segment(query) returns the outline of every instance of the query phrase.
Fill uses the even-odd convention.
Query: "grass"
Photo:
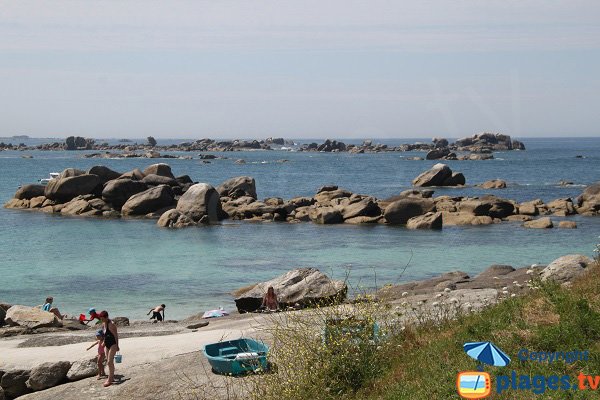
[[[570,288],[565,288],[553,283],[545,283],[525,297],[508,299],[477,314],[462,316],[453,321],[448,321],[441,325],[423,325],[407,331],[401,336],[393,337],[394,351],[390,356],[393,361],[384,375],[355,393],[355,399],[441,399],[458,398],[455,387],[456,375],[461,371],[476,370],[476,362],[464,353],[462,347],[463,343],[473,341],[491,341],[507,353],[513,360],[507,367],[485,367],[492,377],[492,399],[528,399],[541,398],[531,390],[507,390],[500,394],[495,393],[498,375],[511,375],[513,370],[518,375],[534,376],[569,375],[574,383],[579,373],[600,375],[600,282],[598,278],[600,267],[596,266]],[[587,361],[544,363],[518,360],[517,353],[524,348],[533,351],[557,351],[588,350],[590,354]],[[595,398],[600,392],[547,390],[543,394],[544,399],[582,399]]]

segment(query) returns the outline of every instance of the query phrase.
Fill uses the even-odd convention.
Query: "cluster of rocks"
[[[196,183],[187,175],[175,177],[167,164],[153,164],[143,171],[136,169],[123,174],[102,166],[96,166],[86,171],[67,169],[47,185],[26,185],[17,190],[13,199],[6,202],[5,207],[71,215],[106,217],[139,217],[158,218],[158,226],[176,228],[215,223],[224,219],[297,222],[308,221],[321,224],[349,223],[354,224],[374,223],[397,224],[416,229],[439,228],[443,225],[475,225],[496,223],[503,220],[529,222],[526,227],[548,226],[547,220],[531,221],[536,216],[549,215],[563,217],[575,214],[596,215],[600,212],[600,183],[589,186],[578,199],[558,199],[546,204],[539,200],[521,203],[489,195],[481,197],[443,196],[432,198],[433,190],[408,190],[395,197],[383,200],[367,195],[353,193],[334,185],[321,187],[313,197],[297,197],[287,200],[275,197],[258,200],[255,180],[251,177],[243,176],[230,179],[215,188],[207,183]],[[451,171],[445,164],[437,164],[432,169],[421,174],[412,183],[418,187],[464,185],[464,175]],[[502,187],[503,182],[489,181],[485,186]]]
[[[135,152],[141,152],[144,154],[136,156],[141,157],[145,156],[152,151],[174,151],[181,152],[204,151],[224,152],[229,151],[258,150],[272,150],[272,146],[279,147],[289,143],[293,146],[293,142],[287,142],[282,138],[269,138],[265,140],[226,140],[222,141],[206,138],[190,142],[184,142],[179,144],[161,145],[156,145],[153,143],[144,143],[140,144],[121,141],[117,144],[111,145],[105,142],[98,143],[93,139],[76,136],[70,136],[63,142],[57,142],[41,144],[34,146],[28,146],[23,143],[17,145],[0,143],[0,150],[18,150],[22,151],[41,150],[51,151],[52,150],[88,150],[103,151],[104,153],[94,157],[109,157],[108,154],[112,157],[121,157],[113,151],[125,152],[130,157],[136,157]],[[167,158],[165,155],[161,158]]]
[[[30,370],[22,369],[16,369],[5,371],[0,370],[0,395],[9,399],[16,398],[32,392],[44,390],[58,385],[91,377],[97,373],[96,357],[88,357],[72,363],[68,361],[50,362],[43,363],[36,366]]]
[[[516,269],[509,265],[493,265],[474,277],[460,271],[449,272],[429,279],[405,283],[397,285],[387,285],[375,293],[375,299],[386,302],[401,316],[404,309],[409,314],[414,314],[415,310],[427,311],[427,315],[434,316],[438,314],[446,319],[459,311],[466,312],[471,312],[480,310],[503,299],[519,296],[527,293],[531,290],[538,288],[539,282],[552,281],[568,286],[576,279],[583,277],[594,263],[589,257],[577,254],[572,254],[558,258],[546,266],[536,264]]]
[[[6,371],[0,369],[0,399],[9,398],[15,398],[34,391],[40,391],[64,383],[78,380],[93,376],[97,373],[97,366],[95,357],[88,357],[73,363],[66,361],[47,363],[41,364],[30,370],[19,369]],[[0,303],[0,326],[9,325],[0,331],[2,337],[25,334],[48,332],[62,330],[77,330],[86,328],[78,321],[61,321],[53,314],[42,310],[38,307],[32,307]]]
[[[385,144],[374,144],[372,140],[365,140],[361,145],[347,144],[343,142],[329,139],[320,144],[315,142],[303,145],[297,150],[302,151],[335,152],[366,153],[373,153],[391,151],[401,152],[414,151],[428,151],[426,159],[467,160],[482,160],[493,159],[492,151],[521,150],[525,150],[524,144],[517,140],[511,140],[510,135],[487,133],[483,133],[474,135],[470,137],[459,139],[454,143],[450,144],[447,139],[437,137],[432,139],[432,143],[426,143],[402,144],[398,146],[389,146]],[[455,151],[464,152],[470,152],[471,154],[456,155]]]

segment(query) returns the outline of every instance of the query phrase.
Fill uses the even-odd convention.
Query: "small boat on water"
[[[53,172],[49,173],[49,178],[45,178],[39,179],[39,183],[43,185],[47,185],[50,181],[54,179],[58,179],[60,175],[60,173],[56,172]]]
[[[214,373],[223,374],[239,375],[250,372],[266,371],[268,369],[267,356],[269,349],[263,342],[248,338],[240,339],[209,344],[205,346],[203,352],[210,364]]]

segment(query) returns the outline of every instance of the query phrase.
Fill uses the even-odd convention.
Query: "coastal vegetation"
[[[492,377],[493,392],[499,376],[543,376],[570,376],[570,382],[577,390],[553,390],[537,382],[522,386],[520,390],[510,387],[493,397],[500,399],[536,399],[545,389],[544,398],[559,399],[589,399],[593,393],[586,382],[587,390],[579,390],[578,374],[597,375],[600,368],[600,263],[598,257],[579,278],[566,284],[551,280],[531,279],[531,289],[525,295],[510,297],[477,312],[465,312],[450,304],[434,313],[428,308],[410,309],[411,318],[402,318],[404,313],[377,301],[376,297],[366,296],[352,306],[316,308],[311,315],[284,317],[274,314],[269,332],[273,339],[271,353],[272,371],[243,379],[229,377],[219,391],[227,399],[246,398],[268,400],[327,400],[342,399],[349,400],[444,399],[457,397],[455,383],[458,372],[477,370],[477,362],[463,352],[463,343],[475,341],[491,341],[513,358],[507,367],[484,367]],[[541,362],[519,359],[518,355],[525,349],[547,352],[587,352],[588,356],[569,363],[565,361]],[[209,384],[202,389],[181,391],[182,398],[212,398]],[[328,321],[343,321],[336,331],[327,330]],[[376,323],[382,329],[378,334],[369,329]]]

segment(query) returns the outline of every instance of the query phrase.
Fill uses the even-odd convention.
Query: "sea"
[[[61,312],[78,315],[91,307],[134,319],[144,319],[150,307],[165,302],[167,319],[178,319],[219,307],[236,312],[232,290],[270,279],[294,268],[315,267],[336,279],[347,279],[351,295],[367,292],[385,285],[421,279],[458,269],[473,276],[494,264],[505,264],[517,267],[548,263],[562,255],[576,253],[592,256],[600,234],[600,217],[568,216],[579,225],[577,229],[525,229],[518,223],[504,223],[485,226],[445,227],[439,231],[417,231],[378,224],[373,226],[266,223],[226,221],[219,225],[177,230],[160,229],[153,220],[109,220],[60,216],[0,208],[0,301],[16,304],[39,305],[51,294]],[[389,152],[365,154],[300,152],[277,150],[215,153],[226,158],[204,163],[196,153],[168,153],[174,155],[193,156],[193,159],[83,159],[84,151],[0,151],[0,203],[8,201],[20,185],[32,183],[69,167],[87,169],[95,165],[104,165],[122,172],[160,162],[168,162],[176,176],[187,174],[195,181],[217,185],[231,177],[246,175],[255,178],[259,198],[312,196],[321,185],[334,184],[353,192],[387,198],[410,188],[412,179],[437,162],[408,160],[415,156],[425,157],[425,152]],[[435,195],[480,196],[489,193],[521,202],[540,198],[546,202],[559,198],[577,197],[587,185],[600,181],[600,138],[522,138],[527,151],[495,152],[493,161],[445,161],[452,169],[465,175],[468,186],[457,188],[435,188]],[[501,190],[483,190],[473,185],[492,179],[504,179],[509,187]],[[33,145],[55,141],[51,139],[0,139],[6,143]],[[393,146],[425,139],[373,140]],[[189,140],[159,140],[159,144],[178,143]],[[244,159],[247,164],[235,164],[237,159]],[[313,140],[301,139],[296,143],[308,143]],[[573,182],[564,187],[559,181]]]

